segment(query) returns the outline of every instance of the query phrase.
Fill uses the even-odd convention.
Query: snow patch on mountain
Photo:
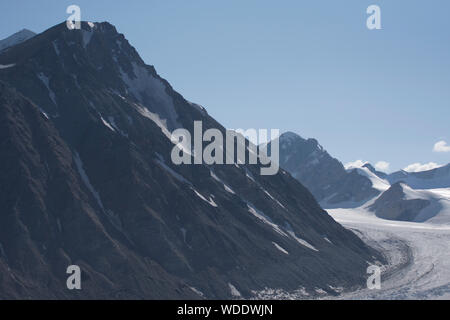
[[[276,202],[279,206],[286,210],[285,206],[282,204],[275,198],[266,190],[263,187],[262,189],[266,195],[268,195],[271,199],[272,200]]]
[[[102,117],[101,116],[101,120],[104,125],[109,129],[114,132],[116,132],[116,131],[111,124]]]
[[[218,207],[217,205],[211,197],[210,196],[209,200],[200,193],[195,189],[193,187],[191,188],[198,197],[209,204],[213,207]]]
[[[289,252],[283,248],[278,244],[276,242],[272,242],[273,244],[278,250],[287,255],[289,255]]]
[[[251,203],[247,202],[248,211],[258,219],[269,226],[275,231],[281,235],[288,237],[288,235],[276,224],[266,215],[262,212],[256,208]]]
[[[77,152],[76,153],[75,151],[73,156],[78,172],[81,176],[82,180],[97,202],[100,208],[104,211],[104,207],[101,199],[99,194],[92,185],[88,176],[84,169],[82,160]]]
[[[42,72],[37,75],[40,80],[41,80],[47,89],[49,96],[53,103],[57,106],[56,100],[56,96],[50,87],[50,81],[48,77],[43,73]]]
[[[15,66],[15,64],[1,65],[0,63],[0,69],[7,69]]]
[[[166,91],[167,89],[165,84],[159,79],[153,76],[147,68],[132,61],[132,67],[133,69],[131,74],[124,72],[122,68],[119,67],[121,78],[128,88],[129,92],[139,101],[141,105],[151,110],[152,113],[156,113],[160,119],[165,121],[166,127],[171,130],[182,127],[177,121],[178,115],[175,110],[172,97],[168,95]]]
[[[382,192],[388,190],[390,186],[390,183],[386,180],[382,179],[375,174],[367,168],[365,167],[360,167],[358,168],[354,168],[349,170],[351,171],[356,169],[357,173],[368,178],[371,182],[372,183],[372,187]]]
[[[151,112],[145,107],[141,105],[135,104],[136,108],[137,111],[143,116],[153,121],[161,130],[166,137],[170,140],[171,140],[172,136],[171,132],[168,130],[167,126],[167,122],[165,119],[161,119],[157,113],[153,113]]]
[[[198,295],[203,298],[205,297],[203,293],[199,290],[194,287],[189,287],[192,291]]]
[[[156,163],[169,173],[176,179],[181,182],[185,183],[191,186],[192,186],[192,183],[181,175],[180,174],[176,172],[165,163],[164,159],[160,154],[156,153],[157,159],[155,159]]]
[[[318,252],[319,250],[315,248],[315,247],[305,240],[298,237],[295,233],[290,225],[291,224],[286,223],[286,226],[288,234],[301,245],[306,247],[314,251]]]
[[[128,138],[128,134],[119,128],[115,121],[114,117],[112,116],[108,116],[108,121],[114,129],[118,132],[123,136],[127,138]]]
[[[230,187],[219,178],[217,176],[212,170],[210,170],[210,174],[212,178],[216,180],[218,182],[222,184],[223,184],[225,190],[230,193],[232,194],[236,194]]]
[[[228,284],[228,285],[230,289],[231,295],[234,297],[238,298],[242,297],[241,293],[239,292],[233,284],[229,283]]]

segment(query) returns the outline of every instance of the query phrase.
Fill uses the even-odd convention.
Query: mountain
[[[391,174],[387,176],[387,180],[392,184],[399,182],[403,182],[407,184],[411,187],[415,189],[425,189],[450,188],[450,163],[445,166],[426,171],[418,172],[407,172],[402,170]]]
[[[383,193],[372,203],[368,203],[366,206],[368,210],[374,212],[378,217],[390,220],[394,220],[443,224],[450,224],[450,164],[430,170],[419,172],[408,172],[401,170],[387,175],[379,172],[375,173],[382,183],[391,185],[390,188]]]
[[[265,289],[302,290],[305,294],[316,295],[318,291],[336,294],[336,288],[351,288],[365,284],[367,264],[383,260],[379,253],[368,247],[353,233],[337,223],[322,209],[308,190],[283,169],[273,176],[260,176],[261,165],[174,165],[170,159],[174,144],[170,132],[177,128],[187,128],[192,134],[194,121],[202,121],[203,129],[218,128],[223,134],[226,130],[200,106],[186,100],[158,75],[154,67],[146,64],[125,38],[109,23],[83,23],[80,30],[68,30],[64,22],[0,53],[0,65],[11,66],[0,70],[0,187],[0,298],[103,299],[184,299],[253,297]],[[66,268],[74,263],[82,269],[82,291],[68,291]]]
[[[324,208],[345,207],[356,207],[375,197],[380,194],[380,190],[373,186],[372,182],[368,176],[373,176],[368,169],[368,173],[357,170],[346,171],[346,170],[340,161],[330,156],[326,150],[314,139],[305,139],[294,133],[290,132],[286,132],[280,136],[280,166],[286,170],[295,178],[307,187]],[[270,142],[268,148],[270,151]]]
[[[24,29],[3,40],[0,40],[0,52],[6,49],[21,43],[37,35],[33,32],[27,29]]]
[[[370,210],[375,212],[378,217],[390,220],[411,221],[415,221],[423,209],[430,205],[430,201],[427,199],[423,199],[420,194],[415,194],[407,185],[400,183],[396,183],[380,196],[369,208]]]
[[[415,190],[404,183],[398,182],[394,184],[375,201],[372,205],[368,206],[368,209],[373,212],[379,217],[385,219],[392,220],[435,223],[450,223],[450,189],[432,190]]]

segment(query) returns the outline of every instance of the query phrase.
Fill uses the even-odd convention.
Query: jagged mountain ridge
[[[378,195],[380,191],[373,187],[371,182],[366,176],[358,174],[355,170],[348,173],[340,161],[330,156],[326,150],[314,139],[305,139],[294,133],[290,132],[285,132],[280,137],[280,166],[289,172],[298,180],[307,187],[324,208],[331,208],[336,206],[353,207],[357,206]],[[270,142],[268,148],[270,151]]]
[[[450,188],[450,162],[449,164],[433,169],[425,171],[417,172],[407,172],[403,170],[398,171],[390,174],[385,177],[392,185],[398,182],[404,182],[414,189],[427,189],[446,188]]]
[[[124,37],[110,23],[82,24],[82,30],[67,30],[64,22],[0,54],[0,64],[15,66],[0,71],[1,91],[1,160],[10,168],[1,178],[1,186],[9,189],[8,195],[1,199],[0,225],[5,226],[0,235],[1,248],[0,265],[11,272],[0,278],[0,297],[103,298],[230,298],[237,293],[250,298],[255,291],[271,288],[295,290],[301,287],[313,294],[318,287],[333,294],[333,288],[364,284],[367,262],[383,258],[366,246],[351,232],[344,229],[325,213],[306,189],[283,170],[271,177],[259,176],[259,166],[232,165],[228,166],[184,165],[175,167],[169,158],[173,144],[168,137],[168,132],[180,126],[192,130],[193,120],[202,120],[204,128],[224,128],[201,107],[185,100],[150,66],[146,65]],[[65,290],[65,266],[69,263],[80,264],[85,274],[83,291],[76,293]],[[40,137],[51,137],[52,142],[44,143]]]

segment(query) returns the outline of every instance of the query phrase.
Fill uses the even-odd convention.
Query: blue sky
[[[293,131],[304,137],[314,137],[333,155],[345,163],[359,159],[372,162],[385,161],[390,163],[390,172],[412,164],[433,162],[443,164],[450,162],[450,152],[433,152],[433,145],[440,141],[450,142],[450,2],[446,0],[421,1],[413,0],[384,1],[380,0],[312,1],[217,0],[115,1],[46,0],[34,1],[17,0],[13,1],[0,0],[0,38],[4,38],[24,27],[39,33],[67,18],[66,9],[69,4],[81,6],[83,20],[112,22],[136,48],[147,63],[155,66],[158,72],[189,100],[204,105],[213,116],[228,128],[276,128]],[[367,30],[366,25],[366,9],[371,3],[381,7],[382,30]]]

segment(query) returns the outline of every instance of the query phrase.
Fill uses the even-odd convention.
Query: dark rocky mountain
[[[11,66],[0,70],[0,292],[0,299],[20,298],[61,299],[77,298],[124,299],[180,299],[251,297],[258,291],[268,288],[295,290],[301,288],[314,295],[319,288],[333,295],[337,287],[348,288],[365,284],[367,263],[383,259],[351,232],[343,228],[322,210],[309,191],[284,170],[273,176],[259,176],[259,165],[173,165],[170,156],[173,146],[169,132],[176,128],[192,129],[194,120],[202,120],[204,130],[211,127],[226,130],[201,107],[186,100],[157,74],[153,66],[146,65],[125,38],[109,23],[82,23],[82,30],[68,30],[64,23],[0,53],[0,65]],[[83,274],[81,291],[69,291],[66,287],[66,267],[73,264],[80,265]]]
[[[370,179],[356,170],[347,171],[340,161],[330,156],[326,150],[314,139],[305,139],[296,134],[288,131],[280,136],[280,166],[289,172],[295,178],[308,188],[317,200],[324,208],[343,207],[355,207],[360,205],[380,194],[380,191],[374,188]],[[270,151],[270,143],[268,148]]]

